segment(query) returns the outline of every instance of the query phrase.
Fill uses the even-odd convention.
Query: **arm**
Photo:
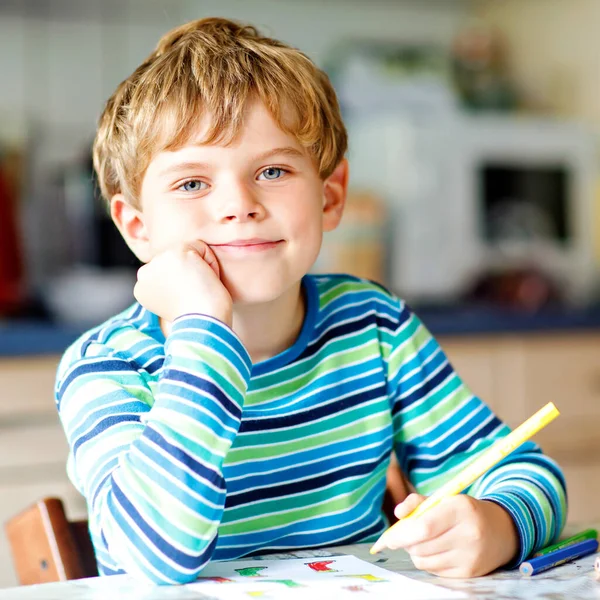
[[[175,320],[165,346],[164,370],[155,388],[151,389],[144,377],[130,362],[99,343],[89,345],[79,360],[61,367],[57,384],[57,404],[71,449],[71,476],[88,501],[90,527],[99,561],[109,570],[120,570],[155,583],[183,583],[194,580],[213,553],[226,496],[222,472],[223,461],[238,431],[251,365],[247,352],[232,331],[216,319],[187,315]]]
[[[391,320],[387,339],[390,392],[393,402],[395,441],[400,463],[419,493],[428,495],[461,470],[467,461],[489,447],[497,439],[506,435],[509,430],[486,405],[469,391],[451,367],[440,347],[410,310],[400,303]],[[516,564],[534,551],[557,538],[564,524],[566,512],[566,496],[564,478],[554,462],[543,455],[536,445],[528,442],[490,471],[466,491],[473,497],[495,503],[493,509],[485,506],[486,514],[498,514],[495,506],[499,506],[512,518],[518,537],[518,552],[512,559]]]

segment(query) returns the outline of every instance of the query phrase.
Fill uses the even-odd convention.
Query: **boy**
[[[68,467],[71,479],[88,501],[90,529],[101,574],[126,573],[158,583],[182,583],[194,580],[209,560],[232,559],[259,552],[373,541],[387,528],[381,510],[389,455],[394,449],[402,468],[421,495],[430,493],[508,430],[460,381],[435,341],[402,301],[378,286],[352,277],[306,275],[318,254],[323,231],[335,229],[341,218],[347,188],[346,135],[333,89],[324,73],[299,51],[224,19],[205,19],[176,28],[161,39],[155,52],[119,87],[104,109],[95,143],[94,160],[99,183],[120,233],[143,263],[134,292],[137,304],[84,335],[65,353],[57,375],[56,402],[71,448]],[[444,576],[477,576],[518,561],[559,536],[566,510],[564,480],[557,466],[529,442],[471,487],[469,494],[453,498],[399,529],[390,545],[407,549],[417,567]],[[413,493],[395,509],[398,517],[408,514],[424,497]]]

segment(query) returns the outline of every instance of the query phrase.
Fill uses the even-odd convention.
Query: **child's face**
[[[294,137],[281,130],[261,103],[257,102],[251,106],[239,135],[231,146],[204,145],[193,142],[175,151],[163,151],[153,158],[144,176],[140,197],[141,210],[122,205],[116,211],[114,203],[124,202],[117,197],[113,198],[113,217],[130,245],[142,261],[147,262],[155,255],[175,244],[201,239],[213,249],[219,261],[223,280],[236,303],[265,302],[275,299],[291,288],[312,267],[320,249],[323,231],[334,229],[341,219],[347,184],[347,166],[344,160],[327,180],[322,180],[313,161]]]

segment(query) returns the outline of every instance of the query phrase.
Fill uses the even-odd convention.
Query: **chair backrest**
[[[63,503],[59,498],[44,498],[8,520],[5,524],[5,530],[11,550],[17,576],[20,584],[25,585],[70,580],[98,575],[92,542],[89,535],[87,521],[68,521]]]

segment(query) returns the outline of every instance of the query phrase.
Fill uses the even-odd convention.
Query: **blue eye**
[[[189,192],[197,192],[205,189],[208,187],[206,183],[199,180],[189,180],[181,185],[178,189]]]
[[[287,172],[283,169],[275,167],[269,167],[263,170],[259,176],[259,179],[264,178],[262,179],[269,180],[274,180],[279,178]]]

